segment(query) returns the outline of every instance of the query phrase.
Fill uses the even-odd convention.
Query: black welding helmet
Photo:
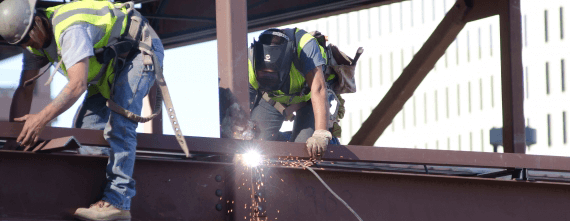
[[[259,37],[260,41],[254,41],[253,45],[254,51],[254,62],[257,81],[258,81],[260,90],[269,92],[281,89],[289,76],[290,69],[295,55],[294,46],[294,41],[282,31],[277,29],[270,29],[261,33]]]

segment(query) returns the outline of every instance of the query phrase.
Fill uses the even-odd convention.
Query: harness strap
[[[287,121],[291,121],[295,118],[294,117],[293,113],[305,106],[306,106],[308,102],[305,102],[297,103],[289,105],[285,105],[279,102],[277,102],[273,100],[269,97],[268,93],[264,92],[262,94],[262,98],[271,105],[275,108],[284,116]]]
[[[135,33],[140,34],[140,42],[138,42],[138,48],[143,55],[144,72],[154,72],[158,88],[155,105],[153,112],[150,116],[142,117],[125,109],[110,99],[107,102],[107,106],[113,111],[126,117],[135,122],[147,122],[159,115],[162,109],[162,103],[164,102],[173,130],[174,130],[176,139],[187,157],[191,157],[190,156],[186,141],[183,135],[175,113],[172,100],[163,74],[163,70],[156,54],[152,50],[152,31],[147,24],[142,24],[142,30],[136,30],[131,27],[137,27],[141,28],[141,25],[136,25],[136,22],[133,22],[129,31],[130,38],[135,39],[136,36],[130,35]],[[132,17],[134,21],[139,19],[136,18],[141,15],[135,9]]]

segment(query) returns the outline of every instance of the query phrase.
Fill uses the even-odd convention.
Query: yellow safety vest
[[[303,89],[305,84],[305,79],[298,69],[295,67],[294,62],[292,62],[290,71],[289,75],[290,79],[290,85],[289,92],[290,93],[286,94],[280,90],[273,91],[271,96],[269,97],[273,100],[287,105],[305,102],[311,99],[310,91],[307,95],[298,96],[292,95],[300,93]],[[304,47],[310,40],[315,39],[312,35],[301,29],[296,29],[295,34],[296,43],[297,47],[297,59],[300,59],[301,52]],[[258,82],[256,78],[255,71],[253,67],[252,57],[248,57],[248,63],[249,81],[253,88],[257,90],[259,87]],[[319,45],[321,53],[326,62],[327,58],[325,49]],[[335,76],[333,76],[328,78],[331,78]]]
[[[50,19],[53,26],[54,36],[58,51],[58,55],[50,55],[44,50],[41,51],[28,47],[28,50],[37,55],[47,57],[50,62],[54,63],[54,57],[58,56],[58,60],[62,60],[61,53],[61,47],[60,36],[67,28],[75,24],[82,23],[88,23],[103,29],[105,33],[101,40],[94,45],[94,49],[98,49],[117,42],[118,40],[125,31],[127,24],[127,10],[124,4],[119,3],[115,4],[107,1],[77,1],[45,9],[48,19]],[[114,69],[113,65],[109,65],[104,76],[97,76],[102,66],[93,55],[89,60],[88,82],[91,82],[98,77],[101,77],[96,83],[92,84],[89,88],[88,96],[100,93],[109,100],[111,87],[114,79]],[[67,77],[67,72],[65,67],[62,62],[61,68]]]

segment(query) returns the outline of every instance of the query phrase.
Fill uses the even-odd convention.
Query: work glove
[[[329,142],[332,138],[332,134],[327,130],[316,130],[313,134],[313,136],[308,139],[306,143],[307,143],[307,149],[310,157],[314,159],[320,159],[324,154],[326,150],[327,146]]]

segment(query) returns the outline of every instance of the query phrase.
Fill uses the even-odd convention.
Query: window
[[[478,58],[480,59],[482,58],[482,54],[481,39],[481,28],[478,28]]]
[[[427,95],[428,94],[424,93],[424,123],[427,124]]]
[[[403,30],[403,3],[399,3],[400,9],[400,20],[399,18],[400,22],[400,30]]]
[[[467,31],[467,40],[466,38],[467,44],[467,61],[470,62],[470,33],[471,32]]]
[[[549,114],[547,114],[547,131],[548,145],[549,147],[552,146],[551,133],[551,115]]]
[[[459,65],[459,45],[457,37],[455,40],[456,50],[456,64]]]
[[[493,76],[491,76],[490,87],[491,91],[490,89],[491,95],[491,107],[494,108],[494,80]]]
[[[450,144],[450,139],[448,136],[447,141],[447,150],[450,150],[451,149]]]
[[[480,110],[483,110],[483,86],[482,79],[481,77],[479,81],[480,97],[479,95],[480,101]]]
[[[413,14],[414,16],[414,10],[413,12],[414,7],[413,5],[413,1],[410,1],[410,13],[411,11],[410,16],[411,27],[415,26],[414,25],[414,18]]]
[[[480,132],[481,134],[481,152],[484,152],[484,131],[482,128]]]
[[[544,22],[545,38],[545,42],[548,42],[548,12],[546,9],[544,12]]]
[[[434,93],[434,100],[435,116],[435,120],[438,121],[438,102],[437,89]]]
[[[457,88],[457,104],[458,116],[460,116],[461,105],[460,104],[461,99],[460,98],[460,86],[458,83]]]
[[[347,45],[350,45],[350,35],[352,34],[351,30],[350,26],[351,27],[350,15],[348,12],[346,15],[346,22],[347,26],[346,33],[347,33],[346,37],[346,41]],[[359,31],[359,28],[358,29]]]
[[[371,20],[371,9],[369,9],[368,11],[367,9],[368,15],[367,17],[368,21],[368,39],[371,39],[372,37],[372,35],[371,31],[372,33],[371,27],[372,29],[371,25],[372,21]]]
[[[392,33],[392,4],[390,4],[389,6],[388,4],[389,20],[389,32]]]
[[[405,66],[404,50],[402,48],[401,51],[401,69],[399,70],[403,70]],[[399,74],[401,74],[400,72]]]
[[[565,90],[565,64],[564,59],[561,59],[561,89],[563,93]]]
[[[563,111],[562,114],[562,136],[564,144],[568,141],[568,137],[566,135],[566,111]]]
[[[405,129],[406,122],[405,117],[405,107],[406,106],[402,107],[402,112],[401,110],[402,116],[402,128]]]
[[[425,20],[424,19],[425,15],[424,8],[424,0],[422,0],[422,24],[423,24]]]
[[[563,12],[562,7],[560,7],[560,39],[564,39],[564,10]]]
[[[489,25],[489,47],[491,55],[492,58],[493,55],[493,25]]]
[[[471,94],[471,82],[468,82],[468,110],[470,114],[472,109]]]
[[[546,94],[550,94],[549,76],[549,64],[547,61],[545,67],[546,86]]]
[[[390,52],[390,79],[393,84],[394,81],[394,65],[393,56],[393,52]]]
[[[382,23],[381,19],[382,21],[381,16],[381,7],[377,7],[378,11],[378,35],[381,36],[382,32]]]
[[[380,77],[379,75],[380,79],[380,85],[384,84],[383,83],[383,64],[382,55],[380,55],[379,58],[379,65]]]
[[[436,140],[436,149],[439,149],[439,140]]]
[[[372,57],[370,57],[369,60],[369,84],[370,88],[373,88],[373,64]]]
[[[528,100],[529,96],[529,81],[528,66],[526,66],[525,69],[526,86],[526,97]]]
[[[358,62],[358,89],[360,90],[364,89],[362,87],[362,77],[363,79],[362,74],[362,62]]]
[[[357,36],[358,42],[362,41],[361,40],[361,20],[360,15],[361,11],[359,11],[356,13],[356,17]]]
[[[473,151],[473,135],[471,131],[469,134],[470,149],[470,151]]]
[[[435,21],[435,0],[432,0],[432,20]]]
[[[528,45],[527,29],[527,18],[525,14],[524,17],[524,44],[526,48]]]
[[[446,87],[446,116],[449,120],[449,89],[450,88]]]
[[[413,96],[413,123],[415,127],[417,125],[416,104],[416,98],[417,97]]]

